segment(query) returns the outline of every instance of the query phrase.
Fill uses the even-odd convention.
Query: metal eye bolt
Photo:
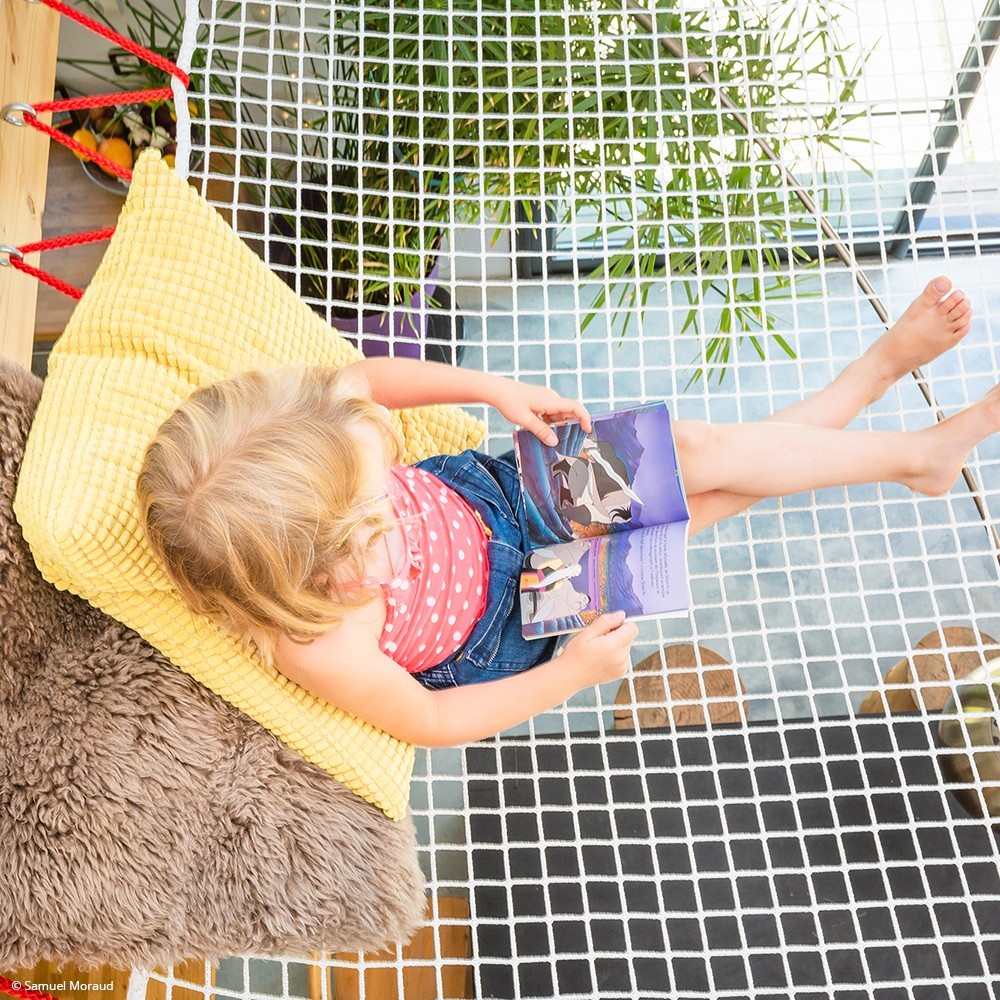
[[[21,102],[12,102],[3,107],[2,113],[3,119],[10,124],[20,127],[25,126],[24,115],[29,114],[35,117],[35,111],[32,105]],[[14,113],[19,111],[19,115]]]
[[[7,267],[11,266],[11,259],[23,260],[23,255],[18,248],[8,245],[0,245],[0,267]]]

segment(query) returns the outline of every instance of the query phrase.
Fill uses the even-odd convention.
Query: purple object
[[[359,344],[359,322],[357,318],[333,316],[330,321],[331,325],[358,345],[367,357],[388,356],[392,345],[392,354],[397,357],[421,358],[421,346],[425,341],[429,318],[428,304],[437,289],[437,278],[440,268],[439,256],[427,274],[422,290],[416,293],[405,308],[397,306],[388,311],[373,311],[361,316]]]

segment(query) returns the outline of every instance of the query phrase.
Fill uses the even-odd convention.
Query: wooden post
[[[48,7],[23,0],[0,0],[0,107],[16,101],[27,103],[49,100],[53,96],[58,41],[59,15]],[[17,245],[40,240],[50,139],[27,126],[19,127],[0,120],[0,244]],[[35,280],[9,267],[0,269],[0,355],[30,368],[33,339],[37,288]],[[32,255],[27,261],[37,266],[38,255]]]

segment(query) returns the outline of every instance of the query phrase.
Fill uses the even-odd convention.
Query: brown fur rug
[[[407,938],[422,921],[424,898],[411,821],[394,823],[169,662],[131,631],[73,595],[56,590],[39,575],[11,511],[15,485],[41,382],[17,365],[0,361],[0,969],[30,966],[41,960],[149,968],[191,957],[211,960],[237,953],[302,955],[312,951],[373,949]]]

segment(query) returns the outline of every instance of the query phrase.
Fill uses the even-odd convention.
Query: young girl
[[[256,645],[275,668],[314,694],[407,742],[428,746],[456,745],[492,735],[562,702],[579,690],[625,676],[637,628],[620,613],[603,615],[569,640],[557,657],[553,639],[522,639],[517,593],[526,537],[524,502],[512,464],[471,451],[400,466],[402,446],[386,409],[437,403],[488,403],[509,420],[553,444],[549,422],[577,417],[589,431],[590,415],[581,404],[545,388],[444,365],[388,358],[364,360],[340,370],[312,368],[251,372],[197,391],[165,422],[147,451],[138,487],[146,535],[190,607]],[[970,303],[941,277],[930,283],[895,326],[821,391],[759,423],[715,425],[689,420],[674,421],[678,458],[688,495],[693,533],[764,498],[835,485],[892,480],[931,496],[948,490],[971,448],[1000,428],[1000,393],[996,387],[975,405],[917,433],[845,431],[844,426],[899,378],[957,343],[969,329]]]

